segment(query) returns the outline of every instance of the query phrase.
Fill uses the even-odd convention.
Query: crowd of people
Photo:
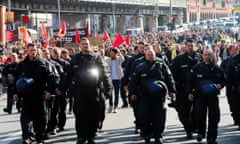
[[[54,47],[42,48],[40,44],[31,43],[27,44],[23,53],[20,53],[19,49],[14,48],[8,55],[2,55],[0,60],[2,68],[2,82],[7,88],[7,106],[2,110],[11,115],[14,101],[16,101],[17,110],[21,114],[20,118],[23,144],[27,144],[32,141],[36,141],[40,144],[53,135],[64,130],[66,120],[66,112],[67,104],[69,103],[68,114],[74,113],[75,119],[75,125],[77,136],[77,144],[94,144],[97,130],[101,129],[105,116],[105,110],[109,113],[117,113],[119,106],[119,98],[121,95],[122,103],[122,108],[132,106],[135,119],[135,133],[140,135],[144,139],[146,144],[150,143],[152,138],[154,138],[154,143],[159,144],[163,143],[163,136],[166,120],[166,109],[165,105],[167,97],[170,100],[169,107],[174,107],[178,114],[179,119],[183,126],[186,133],[186,138],[191,139],[193,133],[197,133],[197,141],[201,141],[207,136],[207,144],[216,144],[218,124],[220,120],[220,112],[218,96],[222,88],[226,85],[226,94],[235,126],[236,125],[240,127],[240,113],[237,106],[239,101],[238,96],[240,92],[240,65],[239,60],[240,44],[237,33],[218,31],[214,31],[188,32],[176,34],[166,33],[147,33],[132,37],[130,45],[124,44],[114,49],[110,44],[100,45],[92,48],[89,39],[84,37],[80,39],[79,51],[74,48],[60,48]],[[109,102],[108,110],[106,109],[105,102],[107,98]],[[208,113],[208,127],[206,122]]]

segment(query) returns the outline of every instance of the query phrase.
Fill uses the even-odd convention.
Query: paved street
[[[144,142],[139,136],[134,134],[133,119],[132,111],[129,107],[128,109],[119,109],[117,114],[110,113],[106,115],[106,119],[103,128],[103,132],[98,133],[97,139],[97,143],[104,144],[139,144]],[[2,109],[6,106],[6,96],[1,96],[0,100],[0,144],[21,144],[21,135],[19,117],[19,115],[14,108],[14,113],[10,115],[3,113]],[[221,120],[219,128],[218,144],[240,144],[240,131],[237,130],[237,127],[232,125],[232,120],[230,116],[228,106],[225,97],[221,93],[220,100],[221,116]],[[167,118],[167,122],[165,131],[164,136],[164,143],[173,144],[192,144],[197,143],[195,139],[190,140],[186,140],[184,131],[177,117],[176,112],[172,109],[168,109]],[[76,140],[76,136],[74,126],[74,116],[69,114],[66,127],[64,132],[59,133],[55,136],[52,136],[50,140],[45,141],[50,144],[74,144]],[[205,139],[204,141],[201,143],[205,143]],[[196,135],[193,136],[196,137]]]

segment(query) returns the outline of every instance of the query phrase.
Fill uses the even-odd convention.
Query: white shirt
[[[112,60],[111,63],[111,74],[112,80],[118,80],[122,79],[119,77],[118,70],[117,66],[118,66],[116,62],[116,60]]]

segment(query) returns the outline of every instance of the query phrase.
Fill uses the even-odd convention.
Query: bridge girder
[[[85,14],[109,14],[109,15],[113,13],[113,9],[116,15],[167,15],[169,12],[169,7],[164,6],[150,5],[139,5],[120,3],[119,4],[115,3],[106,3],[97,1],[93,2],[84,1],[78,0],[61,0],[61,13]],[[39,1],[27,0],[11,0],[11,8],[13,11],[22,12],[27,11],[45,13],[58,13],[57,0],[43,0]],[[185,8],[178,8],[174,7],[173,10],[173,14],[178,14],[183,12]],[[7,5],[7,1],[9,0],[3,0],[1,4],[8,6]]]

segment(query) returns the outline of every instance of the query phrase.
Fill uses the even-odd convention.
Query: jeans
[[[114,103],[114,107],[117,108],[119,100],[119,95],[121,83],[121,80],[112,80],[113,85],[114,89],[114,98],[115,96]],[[110,96],[109,101],[109,105],[112,106],[113,106],[113,96]]]

